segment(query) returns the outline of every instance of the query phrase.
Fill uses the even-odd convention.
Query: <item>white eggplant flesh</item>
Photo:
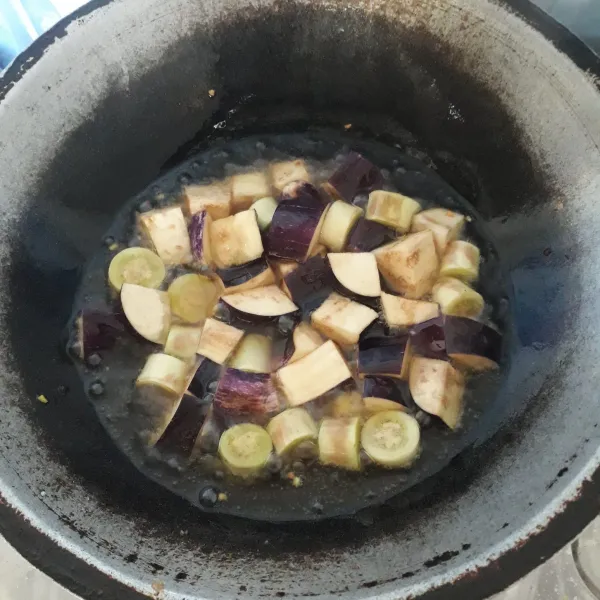
[[[214,319],[210,318],[205,321],[197,353],[221,365],[225,363],[233,352],[244,336],[244,331]]]
[[[271,189],[267,175],[262,172],[252,172],[250,173],[239,174],[232,177],[231,192],[232,213],[236,213],[248,210],[255,201],[271,195]]]
[[[165,292],[140,286],[135,284],[125,283],[121,289],[121,303],[126,317],[137,333],[149,341],[159,344],[165,344],[171,322],[171,313],[169,295]]]
[[[458,240],[449,244],[441,262],[440,277],[452,277],[463,281],[469,283],[478,279],[479,274],[480,252],[479,248],[475,245],[465,241]]]
[[[200,212],[205,211],[215,220],[226,218],[231,215],[231,180],[207,185],[192,185],[184,187],[184,196],[187,210],[190,215],[194,215]]]
[[[350,232],[363,213],[362,209],[358,207],[338,199],[330,205],[321,227],[319,241],[328,248],[331,252],[343,252]]]
[[[291,454],[297,446],[305,442],[310,441],[316,442],[318,434],[318,428],[312,416],[303,408],[298,407],[288,409],[276,416],[272,418],[266,428],[271,437],[276,452],[281,456],[287,456]]]
[[[212,224],[210,237],[211,241],[213,259],[219,268],[225,268],[244,264],[257,259],[262,255],[264,250],[255,210],[247,210],[217,221]]]
[[[274,188],[279,192],[283,191],[286,185],[295,181],[301,181],[310,182],[311,178],[305,161],[298,159],[297,160],[275,163],[271,165],[270,170],[271,180]]]
[[[188,381],[191,367],[188,363],[170,355],[161,353],[157,353],[149,356],[143,368],[136,381],[136,386],[154,386],[175,395],[182,395],[185,391]]]
[[[377,190],[370,193],[366,211],[366,218],[391,228],[401,233],[407,233],[410,229],[413,217],[421,210],[421,206],[416,200],[398,193],[390,192],[381,190]]]
[[[383,292],[381,295],[381,301],[384,317],[387,323],[390,328],[405,328],[434,318],[439,315],[439,305],[434,302],[419,300],[412,300]]]
[[[159,257],[168,265],[187,264],[191,263],[193,259],[187,225],[182,209],[177,205],[172,207],[150,211],[140,215],[139,220],[141,227],[150,239]]]
[[[354,471],[361,471],[360,448],[360,442],[361,420],[359,416],[349,418],[324,418],[321,424],[318,437],[319,449],[319,461],[323,464]]]
[[[174,324],[169,331],[164,350],[165,353],[185,361],[188,361],[196,358],[197,352],[202,333],[202,328],[197,326],[193,326]]]
[[[482,296],[465,283],[457,279],[448,277],[440,279],[434,286],[432,294],[433,298],[439,305],[443,314],[463,317],[476,318],[480,315],[484,308],[485,303]]]
[[[276,285],[270,285],[264,287],[252,289],[237,293],[222,295],[222,300],[227,304],[237,310],[246,314],[255,316],[268,317],[280,316],[286,314],[296,311],[298,308],[285,293],[280,290]]]
[[[352,293],[367,297],[377,297],[381,295],[381,290],[379,273],[375,257],[371,252],[365,253],[329,253],[328,258],[333,274],[341,285]]]

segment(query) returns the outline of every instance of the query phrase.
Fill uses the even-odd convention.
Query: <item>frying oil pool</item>
[[[300,458],[292,465],[284,465],[276,459],[269,461],[263,479],[248,492],[248,485],[226,475],[226,470],[212,451],[192,461],[174,445],[149,446],[143,442],[165,403],[158,391],[136,391],[134,383],[148,355],[157,350],[156,346],[128,332],[113,350],[96,353],[93,359],[75,364],[100,420],[113,440],[139,469],[157,482],[199,506],[242,515],[269,519],[268,511],[256,507],[278,493],[290,507],[289,519],[304,518],[309,512],[307,498],[321,498],[325,516],[348,513],[356,509],[356,502],[350,498],[328,504],[333,483],[347,481],[358,490],[367,490],[368,503],[409,489],[441,469],[472,440],[482,415],[492,407],[496,389],[506,368],[506,356],[500,373],[478,377],[469,382],[465,412],[460,429],[450,431],[423,413],[419,416],[422,427],[422,452],[414,467],[394,474],[368,469],[363,474],[339,473],[308,464]],[[424,208],[443,206],[468,216],[464,238],[480,247],[482,257],[478,289],[487,301],[483,316],[504,331],[505,341],[510,337],[509,299],[510,287],[504,277],[498,253],[481,219],[470,204],[423,162],[410,154],[381,144],[353,139],[334,133],[269,135],[214,143],[151,184],[123,207],[103,239],[98,241],[98,252],[87,266],[75,301],[74,315],[84,307],[92,307],[100,312],[121,313],[118,297],[107,284],[106,274],[111,260],[118,251],[143,244],[135,223],[140,213],[181,203],[184,186],[222,180],[238,173],[264,169],[274,162],[300,158],[306,162],[315,182],[325,181],[345,159],[350,151],[360,152],[381,169],[385,189],[399,192],[418,200]],[[208,369],[195,383],[194,395],[206,399],[206,404],[197,406],[185,419],[204,419],[214,394],[218,372]],[[284,340],[292,325],[283,317],[271,326],[270,333],[276,340]],[[168,269],[166,283],[191,270],[182,267]],[[355,205],[365,209],[368,197],[365,193],[353,199]],[[302,487],[294,488],[294,477],[302,474]],[[218,492],[227,502],[217,502]]]

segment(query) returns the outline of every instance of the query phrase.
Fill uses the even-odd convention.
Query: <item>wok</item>
[[[496,4],[483,0],[278,2],[150,0],[95,1],[42,37],[5,75],[0,90],[1,275],[2,363],[0,386],[0,530],[27,558],[84,598],[302,598],[484,598],[524,574],[569,541],[598,511],[597,311],[600,214],[594,209],[600,181],[600,98],[596,84],[599,62],[575,39],[528,4]],[[62,334],[85,263],[96,252],[116,210],[155,178],[197,151],[233,138],[286,132],[341,131],[346,123],[354,124],[347,143],[356,147],[374,141],[424,159],[479,211],[494,239],[512,287],[510,367],[477,427],[464,439],[464,448],[437,471],[403,494],[380,493],[353,507],[352,516],[281,524],[202,512],[135,470],[103,429],[62,349]],[[352,495],[352,485],[341,481],[338,495]],[[316,496],[309,488],[299,502],[306,503]],[[267,512],[277,501],[265,498]]]

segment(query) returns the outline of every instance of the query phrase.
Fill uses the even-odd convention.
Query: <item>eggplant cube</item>
[[[271,191],[268,179],[265,173],[261,172],[254,172],[236,175],[232,179],[231,196],[232,206],[232,213],[248,210],[255,201],[271,195]]]
[[[319,397],[353,376],[340,351],[333,341],[329,340],[321,346],[301,359],[280,369],[277,373],[277,377],[290,406],[298,406]]]
[[[359,346],[358,361],[359,376],[363,378],[367,375],[378,375],[401,379],[408,379],[412,355],[410,339],[408,335],[396,337],[369,338],[361,342]]]
[[[257,222],[256,213],[251,209],[214,222],[211,229],[211,241],[214,261],[220,269],[243,264],[257,259],[263,254],[263,246],[260,232]]]
[[[320,242],[334,252],[342,252],[345,248],[348,237],[357,220],[362,216],[363,212],[359,207],[347,203],[341,200],[336,200],[330,207],[325,217],[320,233]]]
[[[411,231],[418,232],[428,230],[433,233],[436,247],[439,257],[443,256],[449,243],[459,237],[462,231],[464,225],[465,219],[464,215],[446,209],[436,208],[424,211],[414,216],[412,222]]]
[[[325,336],[342,345],[349,345],[356,344],[362,331],[378,317],[377,312],[368,307],[344,297],[334,292],[327,299],[311,316],[312,326]]]
[[[385,320],[389,327],[393,328],[396,327],[402,328],[423,322],[436,317],[439,313],[439,307],[437,303],[419,300],[412,300],[383,292],[381,295],[381,301]]]
[[[202,328],[197,326],[177,325],[171,325],[165,345],[164,352],[182,360],[190,360],[195,358],[202,334]]]
[[[411,198],[401,194],[380,190],[378,190],[370,193],[366,213],[366,218],[391,228],[401,233],[407,233],[410,229],[413,216],[421,210],[420,204]]]
[[[275,317],[294,312],[299,308],[290,300],[288,296],[275,285],[269,285],[264,287],[252,289],[232,294],[222,295],[222,300],[227,304],[237,310],[248,315],[260,317]]]
[[[210,215],[213,220],[217,220],[227,217],[231,214],[231,181],[228,180],[224,182],[220,182],[208,185],[193,185],[184,187],[184,195],[187,211],[192,216],[200,212],[205,211]]]
[[[307,323],[301,322],[294,330],[292,337],[293,347],[293,353],[286,364],[290,364],[299,360],[324,344],[324,340],[318,332],[309,325]]]
[[[408,235],[397,241],[382,247],[374,251],[380,272],[390,287],[395,291],[411,299],[418,299],[430,292],[437,276],[439,265],[433,237],[431,231],[424,231],[414,234]]]
[[[440,272],[440,277],[451,277],[459,279],[468,283],[474,281],[478,278],[479,272],[480,252],[478,247],[466,241],[457,240],[449,244],[443,257]]]
[[[442,313],[449,315],[468,317],[476,317],[480,315],[484,307],[484,300],[481,295],[466,284],[458,279],[448,277],[440,279],[434,286],[432,294],[434,299],[440,306]]]
[[[184,393],[189,378],[190,366],[185,362],[175,357],[166,354],[158,353],[149,356],[141,372],[136,381],[136,386],[150,386],[157,387],[169,393],[180,396]]]
[[[305,181],[310,182],[311,180],[306,164],[303,160],[298,159],[298,160],[275,163],[271,166],[270,172],[273,185],[276,190],[280,192],[283,190],[286,185],[294,181]]]
[[[415,357],[411,365],[409,382],[410,390],[414,400],[419,407],[426,412],[440,417],[450,429],[456,429],[463,410],[463,399],[465,387],[464,376],[448,362],[429,358]]]
[[[380,279],[376,260],[372,253],[367,252],[365,253],[330,253],[328,256],[329,262],[334,275],[340,284],[352,293],[367,297],[377,297],[381,295]]]
[[[187,225],[181,207],[174,206],[168,208],[150,211],[139,216],[140,225],[152,242],[160,258],[167,264],[188,264],[193,260]]]
[[[244,335],[244,331],[238,329],[209,317],[205,322],[200,341],[198,346],[197,353],[219,364],[224,364],[235,349]]]
[[[381,224],[361,217],[356,223],[349,234],[346,246],[347,252],[369,252],[389,242],[393,241],[396,237],[396,232],[392,229]]]
[[[166,341],[171,321],[171,312],[169,296],[167,292],[140,286],[135,284],[124,283],[121,290],[121,303],[126,317],[137,333],[149,341],[161,344]]]

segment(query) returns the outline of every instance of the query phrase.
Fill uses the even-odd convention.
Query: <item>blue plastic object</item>
[[[31,42],[65,16],[87,2],[85,0],[0,0],[0,70],[6,68],[14,58],[28,46]]]

